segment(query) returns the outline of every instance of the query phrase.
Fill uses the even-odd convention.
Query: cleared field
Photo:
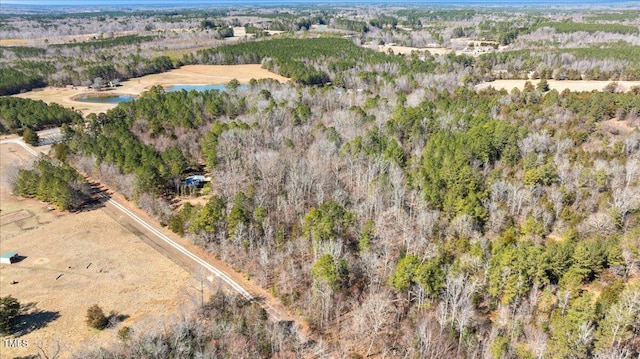
[[[165,73],[149,75],[121,82],[122,86],[102,92],[99,94],[122,95],[128,95],[137,96],[156,85],[160,85],[166,87],[179,84],[222,84],[236,78],[240,83],[248,84],[251,79],[260,79],[269,78],[284,82],[289,79],[271,72],[256,64],[248,64],[246,65],[188,65]],[[83,114],[104,112],[115,107],[117,104],[92,103],[78,102],[73,99],[80,96],[90,94],[95,92],[82,87],[73,88],[63,88],[47,87],[47,88],[16,95],[18,97],[41,100],[47,103],[57,103],[63,106],[81,111]]]
[[[92,41],[96,39],[101,39],[105,38],[105,34],[101,33],[90,33],[86,34],[64,35],[56,35],[42,38],[24,39],[0,39],[0,46],[41,46],[57,44],[62,44]],[[108,37],[119,37],[131,35],[137,35],[138,31],[122,31],[113,33]]]
[[[420,48],[412,47],[401,46],[391,45],[393,46],[387,45],[378,45],[378,51],[387,53],[390,49],[395,54],[410,55],[414,51],[419,53],[427,51],[433,55],[445,55],[451,52],[452,50],[447,48],[439,47]]]
[[[130,226],[125,225],[117,212],[108,208],[101,208],[86,212],[70,213],[51,210],[48,204],[31,199],[24,199],[13,196],[6,187],[7,179],[3,177],[0,189],[0,217],[2,224],[0,235],[0,252],[16,251],[22,260],[11,265],[1,264],[0,290],[1,296],[12,295],[28,308],[27,314],[20,318],[19,338],[27,340],[28,346],[19,348],[0,347],[0,358],[11,358],[37,354],[37,344],[49,349],[48,354],[52,354],[55,342],[59,342],[62,347],[62,359],[81,348],[103,346],[117,340],[117,330],[125,325],[134,328],[134,333],[141,333],[155,328],[162,318],[181,313],[180,309],[198,301],[200,284],[183,269],[144,242]],[[31,156],[15,144],[1,144],[0,149],[0,173],[5,177],[15,173],[14,164],[32,160]],[[91,329],[85,323],[86,310],[93,304],[99,304],[108,316],[112,311],[117,324],[102,331]]]
[[[552,80],[548,80],[549,88],[561,92],[566,89],[574,92],[589,91],[603,91],[604,88],[612,82],[610,81],[580,80],[574,81],[564,80],[566,81]],[[485,89],[491,87],[498,89],[506,89],[508,92],[515,88],[523,91],[526,81],[530,81],[534,86],[538,84],[540,80],[498,80],[491,82],[486,82],[476,85],[477,90]],[[618,92],[624,92],[628,91],[635,86],[640,86],[640,81],[617,81],[618,86],[617,89]]]
[[[440,47],[427,47],[423,48],[402,46],[390,45],[378,45],[378,52],[387,52],[391,51],[395,54],[409,55],[413,52],[421,53],[428,52],[432,55],[437,56],[443,56],[453,52],[458,55],[464,54],[476,57],[483,53],[494,51],[493,49],[486,46],[482,47],[477,47],[470,50],[454,50],[450,48]],[[466,46],[466,45],[459,43],[458,47],[462,48]],[[474,43],[472,40],[470,43]]]
[[[0,39],[0,46],[25,46],[29,44],[29,41],[25,39]]]

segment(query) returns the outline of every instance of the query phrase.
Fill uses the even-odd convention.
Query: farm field
[[[24,348],[4,348],[0,352],[1,359],[37,354],[39,344],[51,355],[56,342],[60,342],[62,358],[68,357],[80,348],[103,345],[116,340],[119,327],[128,326],[140,333],[154,328],[162,317],[178,314],[195,298],[195,285],[186,271],[141,240],[138,235],[119,223],[119,216],[105,207],[87,212],[71,213],[48,209],[49,205],[33,199],[19,199],[10,193],[3,178],[0,199],[2,225],[0,251],[15,251],[24,259],[11,265],[3,264],[0,285],[2,296],[11,295],[19,300],[23,307],[28,307],[28,315],[20,317],[20,339],[27,340],[28,346]],[[85,325],[86,308],[97,303],[107,314],[113,311],[120,318],[114,326],[99,332]],[[12,173],[11,164],[32,159],[22,148],[14,144],[1,144],[0,166],[3,177]]]

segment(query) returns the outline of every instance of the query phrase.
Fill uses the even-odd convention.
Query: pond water
[[[197,91],[201,91],[216,90],[223,91],[227,88],[225,84],[200,85],[186,85],[180,84],[176,85],[170,86],[165,89],[165,92],[175,92],[179,91],[184,90],[188,92],[193,90]],[[240,85],[239,89],[245,89],[248,85]]]
[[[135,100],[135,96],[125,95],[90,95],[84,95],[75,99],[75,101],[88,103],[111,104],[117,104],[123,102],[127,102]],[[165,92],[175,92],[183,90],[188,91],[201,91],[216,90],[223,91],[227,88],[225,84],[197,85],[178,84],[165,88]],[[238,89],[246,89],[248,85],[240,85]]]
[[[135,100],[135,97],[127,95],[117,95],[103,96],[87,95],[83,96],[75,99],[75,101],[90,103],[111,104],[115,104],[123,102],[127,102]]]

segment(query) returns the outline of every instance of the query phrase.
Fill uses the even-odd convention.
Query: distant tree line
[[[350,40],[336,37],[324,37],[320,38],[282,38],[244,43],[224,46],[198,51],[195,60],[203,63],[226,64],[262,63],[264,67],[304,85],[321,85],[334,80],[341,86],[342,73],[359,70],[369,64],[392,64],[400,69],[401,73],[433,72],[435,65],[430,59],[419,60],[411,58],[407,59],[377,52],[357,46]],[[326,71],[321,68],[327,63],[332,76]]]
[[[29,75],[17,70],[9,68],[0,68],[0,77],[2,80],[0,83],[0,96],[4,96],[29,91],[35,88],[43,87],[46,85],[44,80],[41,76],[33,75]]]

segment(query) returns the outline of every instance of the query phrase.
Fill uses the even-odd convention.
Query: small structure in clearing
[[[190,176],[185,179],[185,186],[190,187],[201,187],[207,180],[206,176],[200,175],[192,175],[194,176]]]
[[[17,261],[18,257],[17,253],[15,252],[10,251],[3,253],[0,257],[0,263],[5,264],[12,264],[12,263]]]

